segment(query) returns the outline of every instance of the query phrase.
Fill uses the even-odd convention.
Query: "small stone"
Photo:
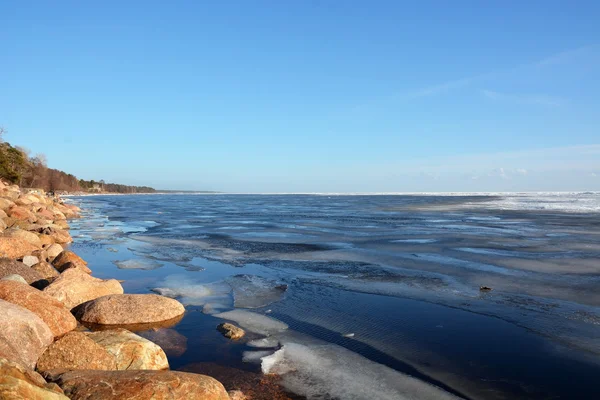
[[[39,260],[36,256],[28,255],[23,258],[22,262],[29,267],[30,267],[38,263],[39,261]]]
[[[484,292],[488,292],[494,290],[490,287],[486,286],[480,286],[480,291]]]
[[[242,338],[245,334],[245,331],[241,328],[229,323],[223,323],[217,326],[217,330],[223,334],[223,336],[224,336],[230,339],[235,340]]]

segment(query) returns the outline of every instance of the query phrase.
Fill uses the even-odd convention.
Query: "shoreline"
[[[86,393],[100,399],[126,399],[146,393],[172,399],[201,398],[212,400],[245,399],[244,394],[235,390],[228,393],[222,383],[206,375],[170,370],[168,359],[163,349],[155,342],[122,328],[134,323],[159,328],[166,321],[180,320],[187,311],[177,300],[155,294],[125,294],[119,280],[95,278],[87,262],[68,249],[73,240],[67,220],[81,217],[79,207],[63,201],[61,197],[52,197],[0,182],[0,311],[4,317],[0,323],[0,399],[84,399]],[[89,330],[94,325],[102,330]],[[110,394],[105,387],[112,387]],[[174,388],[170,382],[178,382]]]

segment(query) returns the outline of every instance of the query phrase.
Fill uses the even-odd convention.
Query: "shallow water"
[[[183,195],[101,196],[71,198],[84,209],[85,217],[72,223],[75,250],[89,262],[95,276],[123,279],[126,292],[145,293],[152,290],[181,300],[189,312],[174,326],[144,333],[167,349],[173,370],[207,362],[254,372],[267,368],[281,373],[286,389],[309,398],[438,398],[455,396],[475,399],[554,398],[583,399],[600,397],[594,378],[600,373],[600,194],[592,193],[466,196]],[[250,326],[250,340],[260,340],[266,335],[267,350],[224,339],[215,329],[224,316]],[[286,330],[272,331],[267,318],[287,326]],[[493,287],[492,292],[479,292],[482,285]],[[368,381],[380,382],[370,388]]]

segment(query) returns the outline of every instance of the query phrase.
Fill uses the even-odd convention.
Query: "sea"
[[[71,197],[66,200],[82,207],[83,217],[70,223],[74,243],[69,247],[88,261],[95,277],[120,279],[126,293],[157,293],[177,299],[187,307],[183,318],[160,327],[138,327],[137,333],[159,343],[168,354],[171,369],[200,372],[218,371],[219,379],[248,376],[275,377],[276,386],[292,399],[600,399],[600,192],[571,192],[567,193],[337,194],[198,194],[108,195]],[[248,331],[246,337],[236,342],[225,338],[215,329],[222,322],[232,322]],[[271,397],[257,389],[254,398]]]

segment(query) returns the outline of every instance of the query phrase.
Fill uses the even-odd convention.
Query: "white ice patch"
[[[148,270],[152,270],[157,269],[163,266],[163,264],[154,260],[144,259],[129,259],[131,260],[117,261],[112,262],[120,269],[133,269]]]
[[[230,286],[223,282],[201,284],[190,281],[189,277],[182,275],[169,275],[159,286],[151,290],[163,296],[174,298],[178,298],[183,304],[200,306],[209,303],[218,303],[230,308],[231,300],[230,294],[231,290]]]
[[[258,348],[271,348],[275,347],[279,345],[279,341],[277,338],[271,337],[265,337],[265,338],[253,340],[247,343],[248,346]]]
[[[242,310],[234,310],[214,315],[216,317],[233,321],[240,325],[243,328],[247,330],[258,334],[267,335],[267,336],[285,331],[288,327],[288,325],[271,317],[248,311]]]
[[[253,363],[257,363],[262,364],[262,359],[269,356],[274,353],[272,352],[274,351],[244,351],[242,361],[244,362]]]
[[[289,390],[310,399],[323,399],[325,394],[329,398],[335,398],[353,400],[389,400],[420,399],[425,400],[456,399],[456,397],[430,384],[400,373],[388,367],[371,361],[342,347],[334,345],[328,345],[308,346],[296,343],[286,343],[280,350],[262,359],[261,366],[263,373],[281,375],[281,384]]]
[[[233,288],[234,304],[235,307],[244,308],[257,308],[262,307],[282,299],[283,295],[287,289],[287,286],[279,282],[253,275],[235,275],[226,279],[226,282]]]
[[[393,240],[390,242],[395,243],[400,243],[419,244],[424,244],[433,243],[437,242],[437,239],[401,239],[397,240]]]

